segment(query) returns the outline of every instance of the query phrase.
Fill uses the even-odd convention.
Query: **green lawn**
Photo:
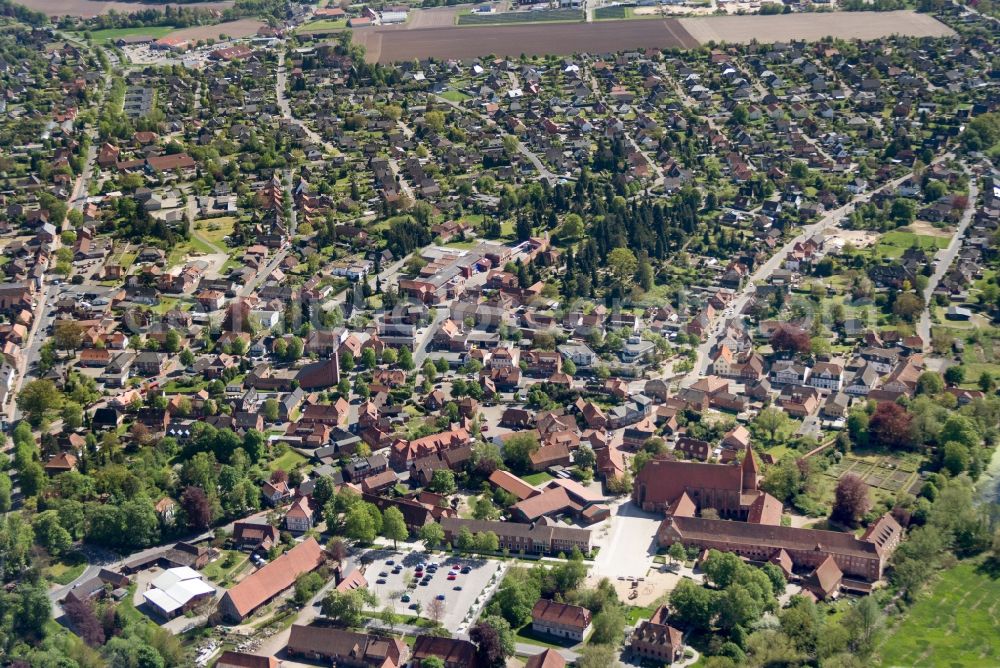
[[[235,573],[241,569],[248,561],[247,555],[237,550],[227,550],[222,553],[219,558],[207,565],[202,571],[205,576],[215,583],[223,583]]]
[[[91,38],[94,43],[100,45],[111,43],[120,38],[139,35],[148,36],[158,39],[177,29],[171,26],[153,26],[151,27],[122,28],[91,31]],[[83,38],[83,33],[75,33],[78,37]]]
[[[466,94],[459,91],[453,90],[447,90],[440,94],[440,97],[452,102],[456,103],[460,103],[470,98],[470,96]]]
[[[544,484],[554,478],[548,473],[543,471],[535,473],[522,477],[522,479],[532,485],[537,486]]]
[[[884,234],[878,244],[878,249],[884,256],[893,258],[902,256],[905,250],[916,245],[930,253],[947,246],[950,241],[950,237],[945,237],[926,235],[920,235],[910,232],[896,230]]]
[[[536,634],[532,629],[532,624],[528,623],[516,631],[516,641],[552,648],[562,648],[571,647],[577,644],[575,641],[568,639],[561,642],[559,638],[543,634]]]
[[[87,562],[80,553],[74,552],[63,557],[61,560],[55,561],[44,570],[45,577],[51,581],[59,585],[66,585],[72,582],[81,575],[87,566]]]
[[[331,30],[337,30],[347,28],[347,18],[342,19],[324,19],[310,22],[303,25],[296,30],[297,33],[324,32]]]
[[[279,469],[290,471],[307,461],[306,457],[290,449],[271,462],[268,466],[269,470],[273,471]]]
[[[881,649],[882,666],[940,666],[949,668],[964,666],[1000,666],[1000,611],[997,604],[1000,599],[1000,575],[995,567],[990,573],[975,561],[966,561],[942,573],[934,584],[913,606],[899,625],[888,634]]]
[[[225,217],[213,218],[197,221],[195,224],[195,231],[203,238],[213,244],[223,249],[225,248],[224,237],[232,234],[236,219],[230,215]]]
[[[639,621],[650,619],[653,613],[657,609],[654,607],[625,606],[626,625],[636,625]]]

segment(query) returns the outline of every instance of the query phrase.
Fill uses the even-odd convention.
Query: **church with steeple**
[[[669,457],[653,459],[640,471],[635,480],[633,490],[633,501],[645,510],[673,515],[691,516],[700,515],[707,509],[713,509],[720,518],[763,524],[781,524],[781,502],[759,488],[761,475],[751,447],[747,447],[743,460],[725,464],[713,464],[679,460]]]

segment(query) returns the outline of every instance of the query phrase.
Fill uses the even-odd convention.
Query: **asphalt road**
[[[969,180],[969,188],[968,205],[948,246],[938,252],[935,258],[937,262],[933,273],[928,282],[925,292],[925,299],[926,305],[921,315],[917,328],[917,334],[923,339],[925,346],[930,344],[931,338],[931,320],[930,310],[934,291],[941,279],[947,272],[961,249],[965,233],[971,221],[976,208],[976,203],[978,196],[978,189],[975,177]]]

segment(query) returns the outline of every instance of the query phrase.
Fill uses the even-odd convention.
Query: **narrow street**
[[[924,294],[925,306],[917,327],[917,334],[923,339],[925,346],[929,346],[931,339],[931,309],[933,305],[933,294],[939,282],[948,271],[961,248],[965,233],[972,220],[976,207],[976,202],[979,194],[975,176],[969,180],[969,188],[968,205],[947,247],[939,251],[935,257],[936,264],[932,275],[929,280]]]

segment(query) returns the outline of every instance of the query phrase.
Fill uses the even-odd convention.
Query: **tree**
[[[408,372],[413,370],[415,365],[413,360],[412,353],[406,346],[400,349],[398,356],[398,366],[403,370]]]
[[[440,524],[432,521],[424,525],[420,530],[420,537],[428,548],[435,548],[443,542],[445,537],[444,531]]]
[[[981,391],[985,393],[991,393],[995,390],[996,384],[995,380],[991,372],[985,369],[981,374],[977,382]]]
[[[773,444],[777,442],[777,436],[790,422],[788,417],[784,411],[776,407],[771,406],[759,412],[754,420],[753,424],[768,435],[769,442]]]
[[[478,441],[473,445],[472,454],[472,467],[475,472],[483,477],[487,477],[495,471],[504,462],[499,447],[492,442]]]
[[[584,230],[584,226],[582,218],[578,214],[570,213],[565,216],[560,231],[560,236],[564,239],[576,239],[582,237]]]
[[[538,582],[531,578],[526,576],[526,572],[509,573],[494,596],[489,605],[489,614],[500,614],[515,629],[530,621],[531,612],[534,605],[541,596],[541,591]]]
[[[500,516],[500,510],[489,495],[484,494],[477,499],[473,506],[473,518],[479,520],[497,520]]]
[[[32,522],[36,541],[53,557],[58,557],[67,552],[72,546],[72,537],[69,533],[61,524],[56,510],[47,510],[36,515]]]
[[[266,421],[273,423],[278,421],[280,414],[280,406],[277,400],[273,398],[269,398],[264,401],[261,408],[261,413]]]
[[[617,652],[615,648],[608,645],[591,644],[587,644],[581,651],[576,663],[577,668],[619,668],[622,664],[616,660]]]
[[[803,355],[808,354],[811,350],[811,339],[809,333],[801,328],[789,325],[785,325],[780,327],[773,332],[769,340],[772,347],[775,351],[781,351],[797,353]]]
[[[945,371],[944,376],[945,381],[950,385],[955,386],[962,384],[965,379],[965,369],[960,365],[949,366]]]
[[[74,320],[66,320],[60,319],[55,324],[53,331],[53,340],[57,348],[66,351],[73,351],[77,349],[82,345],[83,337],[83,328]]]
[[[371,369],[375,367],[377,363],[376,354],[374,349],[370,347],[363,349],[361,361],[364,368]]]
[[[34,531],[32,527],[19,512],[4,515],[0,515],[0,556],[0,580],[9,581],[23,574],[29,566],[34,538]]]
[[[914,322],[924,308],[924,303],[918,296],[912,293],[907,292],[898,295],[893,305],[893,313],[902,320],[910,323]]]
[[[963,444],[955,441],[950,441],[944,444],[942,459],[942,464],[945,469],[949,471],[952,475],[957,476],[968,469],[970,462],[970,455],[969,448]]]
[[[596,456],[592,448],[587,445],[581,445],[573,454],[573,460],[576,465],[582,469],[593,469],[596,463]]]
[[[752,633],[747,640],[748,665],[759,666],[797,666],[807,658],[794,645],[789,637],[777,630],[767,629]]]
[[[690,580],[682,578],[670,595],[670,604],[673,609],[678,620],[683,623],[698,629],[705,630],[709,629],[714,615],[714,593]]]
[[[477,654],[481,665],[491,668],[501,668],[506,665],[507,658],[514,654],[516,647],[514,634],[508,622],[500,616],[487,616],[471,628],[469,634],[470,639],[477,647]]]
[[[325,508],[326,504],[334,497],[335,491],[334,484],[331,478],[324,476],[320,476],[316,479],[313,491],[312,499],[316,506],[320,508]]]
[[[668,550],[668,555],[670,559],[679,564],[684,563],[687,558],[686,551],[681,542],[673,542]]]
[[[327,553],[331,559],[340,563],[344,562],[348,555],[348,551],[346,543],[340,538],[335,537],[330,540],[327,546]]]
[[[17,398],[17,405],[27,416],[29,421],[35,424],[39,423],[47,412],[60,410],[64,399],[62,394],[51,380],[45,379],[38,379],[29,382],[23,386]]]
[[[497,535],[491,531],[475,533],[474,542],[474,547],[477,552],[486,553],[495,552],[499,551],[499,540]]]
[[[620,283],[625,283],[631,280],[636,271],[638,265],[638,261],[634,253],[628,248],[620,247],[612,250],[607,257],[607,265],[613,274]]]
[[[211,504],[205,492],[202,488],[194,486],[188,486],[183,493],[181,499],[181,505],[186,515],[188,524],[192,529],[201,530],[208,528],[211,524],[212,518],[212,511]]]
[[[355,367],[355,362],[353,354],[349,351],[340,352],[340,369],[344,372],[351,372]]]
[[[854,526],[871,509],[871,502],[868,485],[857,475],[848,473],[840,478],[835,489],[835,500],[830,518]]]
[[[344,532],[346,536],[360,543],[367,544],[373,542],[379,531],[372,514],[364,506],[369,504],[359,503],[350,509],[347,513],[345,519],[345,527]]]
[[[304,605],[322,588],[325,583],[325,579],[319,572],[313,571],[313,572],[302,574],[296,579],[294,589],[294,600],[300,606]]]
[[[81,405],[74,401],[66,401],[63,405],[61,412],[61,417],[63,424],[64,431],[73,431],[80,428],[83,424],[83,409]]]
[[[445,606],[443,601],[437,598],[433,598],[428,605],[428,612],[430,619],[439,625],[445,614]]]
[[[880,402],[877,407],[869,422],[869,434],[875,444],[892,449],[905,449],[912,447],[912,439],[911,430],[912,416],[902,407],[894,402]]]
[[[446,668],[443,660],[435,656],[430,656],[432,657],[427,657],[420,660],[420,668]]]
[[[0,513],[5,513],[11,510],[11,506],[12,482],[10,477],[5,473],[0,472]]]
[[[453,494],[457,488],[453,471],[449,469],[438,469],[433,472],[431,481],[428,485],[428,489],[433,492],[446,495]]]
[[[408,532],[402,512],[394,506],[388,506],[383,513],[383,518],[382,535],[387,538],[393,540],[394,548],[397,548],[397,540],[404,540],[408,537]]]
[[[721,589],[728,588],[735,580],[744,565],[739,557],[733,553],[710,550],[708,555],[703,564],[703,568],[707,580]]]
[[[513,469],[520,470],[526,470],[530,468],[530,455],[540,448],[539,438],[535,432],[522,432],[515,435],[505,442],[503,452],[506,463]]]
[[[762,485],[763,489],[783,503],[788,502],[801,491],[803,484],[802,472],[794,458],[785,457],[778,464],[768,467]]]
[[[606,607],[593,617],[593,624],[594,630],[590,641],[599,644],[611,644],[616,645],[621,641],[626,621],[623,609],[620,605],[614,605]]]
[[[348,627],[356,627],[361,625],[364,620],[363,613],[366,607],[376,606],[378,600],[374,593],[366,588],[360,588],[342,592],[335,590],[331,591],[323,600],[321,604],[321,611],[324,616],[337,621]]]
[[[90,647],[99,647],[105,643],[105,632],[103,627],[94,612],[92,602],[86,597],[79,597],[73,596],[65,599],[62,606],[65,613],[77,635]]]
[[[930,371],[925,371],[919,377],[917,383],[917,393],[933,396],[938,394],[944,390],[944,381],[939,373]]]
[[[872,652],[876,645],[877,638],[883,623],[883,615],[880,607],[874,597],[868,596],[861,598],[856,605],[852,606],[846,614],[843,623],[853,641],[853,649],[863,656],[867,656]]]

